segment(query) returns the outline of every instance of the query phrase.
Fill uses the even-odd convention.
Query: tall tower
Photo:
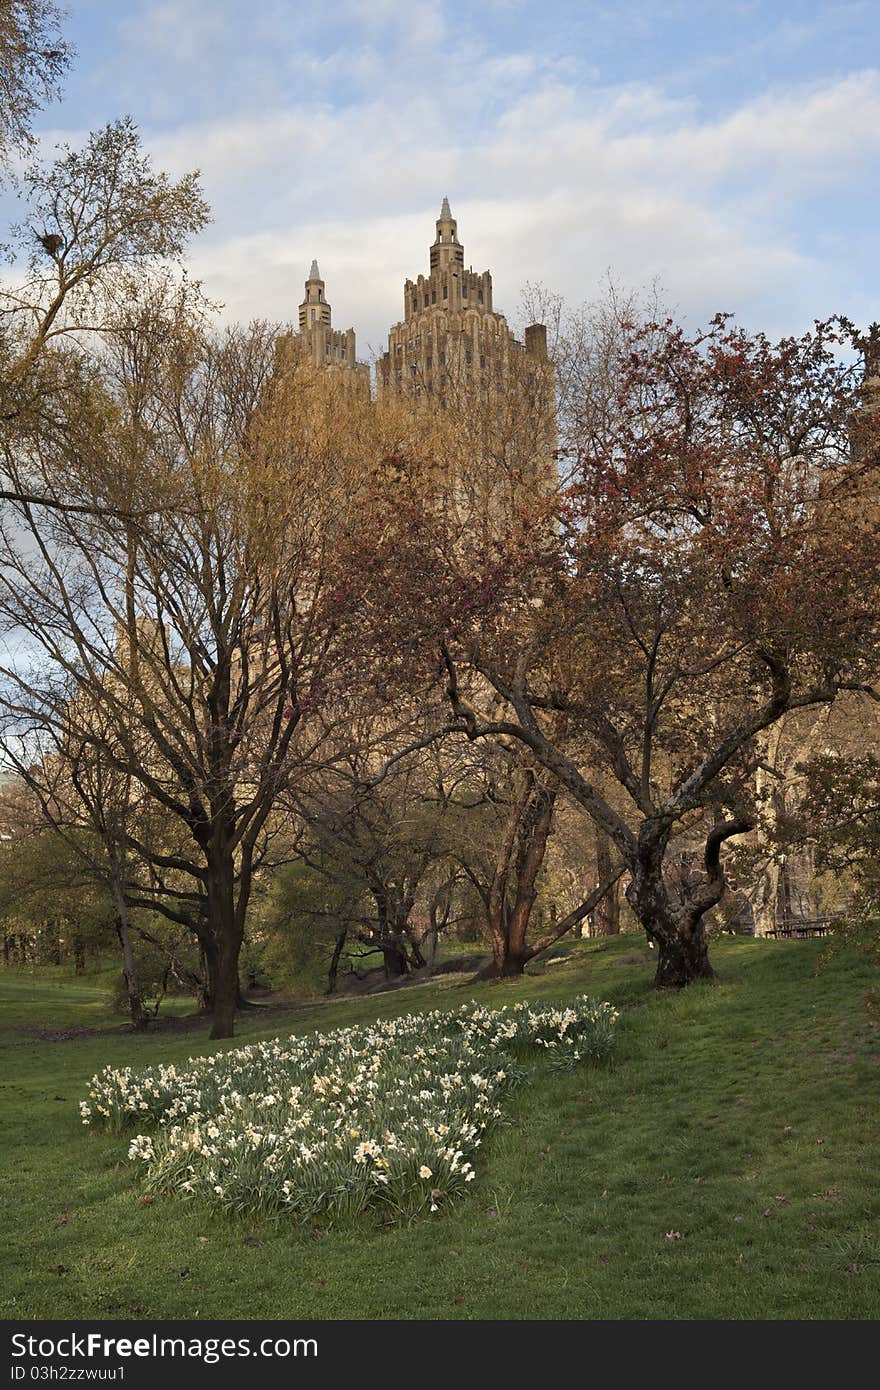
[[[313,259],[308,279],[305,283],[305,297],[299,308],[299,327],[301,335],[307,333],[310,327],[314,329],[319,326],[331,327],[331,306],[326,302],[324,282],[320,275],[317,259]]]
[[[444,196],[440,215],[436,223],[437,232],[436,239],[430,250],[430,269],[432,273],[437,269],[455,266],[463,268],[464,256],[463,248],[457,238],[457,225],[451,213],[448,197]]]
[[[376,366],[378,392],[437,397],[447,406],[464,400],[489,402],[521,388],[525,380],[540,382],[543,402],[547,406],[552,395],[552,370],[547,359],[546,331],[542,325],[531,325],[525,332],[525,345],[515,339],[503,315],[494,311],[492,275],[488,270],[478,273],[465,265],[464,250],[448,198],[444,196],[436,227],[436,237],[429,249],[429,272],[404,282],[404,318],[390,329],[388,347]]]
[[[299,336],[309,358],[316,367],[331,368],[340,375],[345,385],[361,394],[370,395],[370,374],[368,365],[356,361],[356,341],[354,328],[341,331],[332,329],[332,312],[325,293],[325,281],[321,278],[317,260],[313,259],[305,287],[305,296],[299,307]]]

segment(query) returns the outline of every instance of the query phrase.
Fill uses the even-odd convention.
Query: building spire
[[[311,281],[316,281],[321,279],[317,259],[313,259],[312,261],[308,279]]]
[[[448,196],[443,196],[440,215],[436,222],[436,239],[430,250],[430,268],[432,272],[442,266],[463,266],[464,251],[457,238],[457,224],[451,212]]]

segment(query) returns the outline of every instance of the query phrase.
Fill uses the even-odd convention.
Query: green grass
[[[90,1075],[105,1063],[141,1065],[212,1050],[202,1031],[130,1036],[109,1019],[101,984],[1,973],[2,1036],[4,1271],[0,1311],[6,1318],[710,1318],[872,1318],[880,1313],[880,1188],[876,1181],[880,1124],[877,1096],[880,1037],[866,1022],[861,999],[872,978],[867,966],[842,960],[816,976],[817,943],[723,939],[712,950],[722,983],[660,998],[650,991],[651,963],[639,937],[583,944],[568,960],[518,983],[480,986],[473,994],[493,1005],[526,997],[566,999],[583,989],[624,1009],[615,1067],[541,1075],[507,1101],[508,1122],[479,1154],[478,1179],[455,1209],[407,1227],[358,1226],[324,1230],[250,1220],[242,1225],[171,1197],[143,1205],[125,1139],[89,1133],[76,1112]],[[447,978],[414,989],[243,1018],[238,1036],[250,1038],[345,1024],[463,1000],[459,982]],[[74,1031],[78,1026],[102,1031],[52,1042],[34,1031]]]

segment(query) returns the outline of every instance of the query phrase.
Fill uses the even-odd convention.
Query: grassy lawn
[[[580,944],[566,961],[516,983],[482,986],[472,992],[492,1007],[524,997],[566,999],[583,990],[623,1008],[619,1049],[613,1069],[541,1074],[506,1101],[508,1120],[478,1155],[478,1179],[454,1209],[408,1227],[305,1228],[253,1219],[237,1223],[175,1198],[142,1203],[126,1140],[92,1133],[82,1127],[76,1106],[100,1066],[176,1061],[211,1050],[203,1031],[171,1030],[138,1039],[106,1014],[106,982],[1,973],[3,1278],[0,1312],[6,1318],[707,1318],[871,1318],[880,1315],[879,1036],[866,1022],[861,998],[872,977],[866,966],[840,961],[818,977],[813,970],[821,943],[723,939],[713,949],[722,984],[661,998],[650,992],[652,963],[640,937]],[[247,1040],[461,1003],[469,992],[447,976],[435,983],[378,996],[310,1005],[297,1011],[245,1015],[238,1036]]]

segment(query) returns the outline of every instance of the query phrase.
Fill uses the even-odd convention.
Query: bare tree
[[[193,930],[207,958],[215,1037],[231,1036],[239,990],[237,966],[254,875],[271,850],[276,802],[293,769],[315,762],[327,729],[316,717],[355,678],[357,644],[346,624],[351,605],[337,562],[336,537],[358,522],[375,432],[368,405],[327,398],[334,384],[292,360],[280,361],[279,334],[262,324],[215,340],[188,316],[160,315],[152,305],[112,338],[103,378],[104,410],[79,414],[65,433],[32,441],[41,467],[73,482],[61,499],[85,498],[88,506],[45,512],[25,501],[14,502],[15,525],[4,536],[0,614],[22,640],[3,665],[0,693],[6,747],[39,738],[42,729],[63,724],[104,765],[130,781],[179,828],[170,845],[147,845],[129,825],[124,836],[132,852],[150,866],[151,879],[140,893],[128,888],[128,905],[151,907]],[[361,451],[351,445],[360,429]]]

